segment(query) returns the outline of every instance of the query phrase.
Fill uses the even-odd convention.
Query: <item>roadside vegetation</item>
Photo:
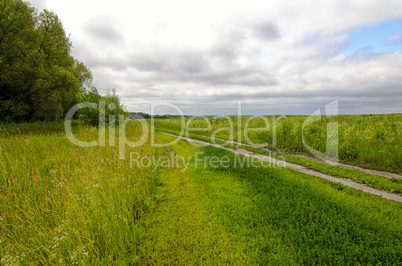
[[[316,150],[322,152],[326,151],[326,142],[327,124],[338,122],[339,150],[339,161],[343,163],[376,170],[402,174],[402,139],[401,135],[402,129],[402,114],[389,114],[387,115],[342,115],[330,117],[322,117],[317,121],[307,125],[304,129],[305,143]],[[155,126],[178,131],[182,129],[186,132],[211,137],[216,137],[243,143],[261,145],[268,148],[312,156],[303,143],[302,138],[302,126],[307,116],[284,116],[272,117],[255,117],[250,120],[246,117],[234,117],[207,118],[183,119],[183,125],[181,119],[172,119],[156,120]],[[247,143],[247,136],[251,142]],[[257,128],[259,131],[251,131]],[[247,131],[245,128],[252,129]]]
[[[226,263],[248,265],[263,264],[328,264],[332,263],[353,264],[395,264],[401,260],[402,210],[401,203],[388,200],[347,187],[288,169],[275,167],[213,167],[209,164],[202,168],[195,163],[195,153],[200,152],[202,160],[214,157],[225,158],[231,162],[245,157],[212,147],[196,148],[184,140],[165,148],[151,147],[149,138],[141,147],[126,147],[126,160],[119,160],[119,147],[103,147],[79,148],[69,141],[57,123],[50,125],[36,123],[38,128],[55,130],[46,132],[30,131],[22,131],[24,124],[2,127],[0,135],[0,261],[4,264],[27,264],[31,263],[50,264],[109,264],[113,263],[134,264],[151,264]],[[146,158],[177,155],[190,159],[188,168],[184,171],[179,167],[146,167],[130,163],[130,151]],[[75,135],[81,140],[92,141],[98,138],[98,128],[78,125],[74,127]],[[137,142],[143,130],[139,121],[130,121],[126,129],[127,139]],[[156,131],[156,143],[166,143],[174,139]],[[116,144],[120,134],[116,133]]]
[[[274,150],[266,150],[230,143],[216,139],[212,139],[209,137],[193,134],[187,134],[188,137],[212,143],[215,143],[222,146],[234,149],[240,148],[254,153],[268,156],[279,160],[301,165],[309,169],[326,174],[336,177],[343,178],[347,178],[359,183],[365,184],[371,187],[391,192],[391,193],[402,194],[402,179],[389,178],[373,174],[364,173],[358,170],[349,169],[340,167],[311,159],[298,157],[287,154],[277,152]],[[177,135],[180,135],[179,131],[169,129],[159,128],[160,130]]]
[[[243,239],[248,241],[248,251],[253,262],[261,265],[282,264],[377,264],[381,262],[387,264],[398,263],[401,257],[401,227],[398,221],[401,217],[401,204],[392,202],[314,177],[283,168],[263,168],[219,167],[209,169],[209,173],[203,173],[196,178],[200,188],[209,198],[208,204],[218,218],[219,223],[224,224]],[[226,151],[219,151],[215,148],[209,147],[205,149],[205,157],[218,154],[235,160],[234,155]]]
[[[167,187],[163,190],[166,200],[157,208],[149,234],[144,244],[153,250],[157,260],[151,261],[155,263],[196,263],[200,261],[208,264],[214,262],[257,265],[342,264],[392,264],[401,259],[401,227],[399,220],[402,214],[401,203],[394,202],[347,187],[285,168],[265,167],[261,164],[247,167],[233,167],[236,160],[244,160],[245,157],[213,147],[197,148],[182,139],[179,143],[171,147],[172,151],[185,157],[202,152],[202,161],[214,158],[227,158],[227,164],[217,165],[207,164],[207,168],[197,167],[195,160],[191,161],[190,168],[183,173],[176,172],[175,177],[170,176],[164,183]],[[198,221],[203,219],[192,211],[186,212],[186,204],[194,204],[194,209],[206,208],[209,217],[213,217],[215,229],[223,236],[221,241],[215,241],[215,233],[210,235],[210,225],[204,230],[196,226]],[[191,191],[202,203],[192,201],[193,196],[180,197],[176,194],[178,190]],[[186,181],[180,183],[181,188],[174,188],[171,195],[168,190],[170,182],[179,182],[183,177]],[[197,249],[208,241],[218,249]],[[159,138],[166,143],[173,140],[173,137],[166,136]],[[190,244],[193,238],[197,240],[200,235],[205,237],[194,244]],[[170,208],[184,208],[177,214]],[[183,234],[191,236],[191,239],[183,238]],[[233,240],[238,247],[233,250]],[[220,248],[223,243],[226,248]]]
[[[139,243],[143,231],[138,221],[154,208],[154,190],[158,174],[147,168],[130,167],[129,161],[119,160],[118,147],[101,147],[85,148],[77,147],[68,140],[64,132],[59,131],[60,127],[58,123],[52,124],[30,124],[31,131],[21,131],[17,134],[9,134],[13,127],[8,125],[6,130],[0,132],[0,264],[12,265],[36,263],[41,264],[79,264],[98,263],[107,265],[113,262],[132,263],[139,260]],[[78,139],[85,140],[98,140],[98,128],[80,126],[74,129]],[[142,155],[151,154],[159,154],[162,150],[153,148],[147,142],[139,148],[127,148],[126,155],[134,150]],[[127,127],[127,138],[133,141],[142,131],[136,122],[131,122]],[[52,132],[38,133],[35,128],[42,130],[52,128]],[[15,132],[27,126],[23,124],[15,127]]]

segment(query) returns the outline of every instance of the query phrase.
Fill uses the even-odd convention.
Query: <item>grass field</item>
[[[240,146],[242,148],[257,154],[265,155],[274,158],[284,161],[300,165],[312,170],[337,177],[350,179],[359,183],[365,184],[374,188],[383,190],[398,194],[402,194],[402,179],[389,178],[373,174],[364,173],[358,170],[344,168],[332,165],[312,159],[297,157],[295,156],[273,151],[268,151],[247,146]],[[215,139],[211,139],[210,137],[188,133],[186,135],[192,138],[211,143],[215,143],[222,146],[235,149],[240,147],[236,144]],[[176,130],[161,128],[164,132],[172,133],[179,136],[180,132]]]
[[[119,160],[117,147],[80,148],[74,145],[67,139],[59,124],[49,125],[37,124],[26,130],[30,125],[24,125],[2,132],[0,139],[1,154],[0,167],[0,201],[1,205],[0,230],[0,252],[1,262],[7,264],[36,262],[41,264],[108,263],[119,260],[126,263],[138,260],[138,244],[142,231],[137,221],[152,209],[154,204],[153,193],[158,174],[147,168],[131,168],[128,161]],[[96,140],[98,136],[96,128],[79,128],[77,134],[80,139]],[[162,152],[146,144],[135,150],[142,154]],[[131,126],[128,130],[135,134],[139,127]],[[46,130],[46,134],[37,133]]]
[[[402,173],[402,114],[389,114],[387,115],[371,115],[347,116],[343,115],[330,117],[322,117],[317,121],[306,126],[303,130],[306,144],[320,152],[326,152],[326,142],[327,124],[336,122],[338,126],[339,146],[339,161],[343,163],[400,174]],[[179,131],[182,129],[186,132],[236,141],[246,143],[248,138],[253,144],[260,144],[266,147],[312,156],[302,142],[302,126],[306,116],[273,116],[271,117],[257,117],[249,119],[251,117],[241,117],[239,121],[238,117],[206,118],[199,118],[193,119],[187,118],[183,127],[180,119],[171,119],[155,120],[158,127]],[[260,129],[253,133],[252,129]],[[246,125],[249,130],[245,132]],[[191,130],[195,128],[200,130]]]
[[[183,140],[169,147],[153,147],[149,138],[141,147],[126,147],[125,160],[119,159],[119,146],[83,148],[73,145],[66,137],[61,124],[0,125],[0,264],[142,264],[214,264],[259,265],[276,264],[282,265],[313,264],[398,264],[402,259],[402,204],[285,168],[264,166],[262,162],[256,162],[250,167],[235,167],[234,162],[246,158],[214,147],[196,147]],[[352,134],[360,144],[366,142],[382,144],[391,153],[396,151],[390,143],[399,145],[400,115],[387,119],[397,127],[396,133],[386,126],[384,139],[363,138],[358,134]],[[98,130],[91,127],[76,127],[74,131],[78,139],[91,141],[98,139]],[[133,120],[125,129],[129,140],[137,140],[142,132],[138,122]],[[151,158],[177,158],[187,160],[188,164],[155,164]],[[396,153],[389,165],[383,166],[381,157],[372,163],[376,169],[388,169],[400,154]],[[160,120],[157,125],[176,130],[177,120]],[[166,143],[175,139],[156,131],[156,143]],[[130,152],[150,163],[148,168],[133,162]],[[210,163],[213,158],[226,161],[224,165]],[[376,130],[370,121],[364,122],[371,131]],[[253,139],[263,141],[258,132]],[[222,130],[218,137],[227,137]],[[278,133],[278,146],[282,140]],[[394,173],[401,170],[394,167]]]

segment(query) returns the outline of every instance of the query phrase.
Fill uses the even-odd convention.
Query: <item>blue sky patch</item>
[[[350,44],[343,50],[338,53],[343,54],[347,56],[352,56],[362,54],[377,54],[387,52],[402,51],[402,18],[397,20],[392,20],[376,25],[366,26],[350,32]]]

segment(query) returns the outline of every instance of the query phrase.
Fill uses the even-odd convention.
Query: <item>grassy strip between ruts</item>
[[[398,194],[402,194],[402,179],[391,178],[391,179],[377,175],[364,173],[357,170],[348,169],[331,165],[321,162],[304,158],[278,153],[271,151],[267,151],[250,147],[233,144],[229,144],[226,142],[215,139],[211,140],[210,138],[192,134],[188,134],[189,137],[196,139],[229,147],[236,149],[237,147],[256,153],[269,156],[281,160],[292,163],[301,165],[309,169],[337,177],[343,178],[347,178],[359,183],[365,184],[374,188],[380,189]],[[169,133],[178,135],[180,132],[173,130],[159,128]]]
[[[154,212],[143,220],[145,231],[141,244],[143,256],[140,264],[153,265],[177,265],[224,264],[233,264],[242,265],[251,263],[249,254],[247,254],[247,243],[240,241],[237,235],[232,233],[216,221],[215,217],[206,206],[207,198],[200,193],[195,182],[194,174],[196,173],[193,163],[184,172],[182,168],[162,169],[163,173],[159,181],[157,192],[160,201]],[[196,150],[183,141],[174,146],[174,151],[184,157],[193,156]]]
[[[197,167],[188,169],[189,182],[194,184],[189,191],[184,186],[181,193],[178,188],[174,189],[178,193],[175,198],[197,195],[197,199],[205,204],[217,228],[227,234],[238,236],[231,238],[247,244],[246,259],[251,264],[375,264],[382,263],[389,264],[398,263],[401,259],[402,250],[401,239],[402,227],[400,223],[402,218],[401,203],[394,202],[347,187],[285,168],[243,167],[210,167],[207,163],[207,168]],[[186,239],[184,235],[187,229],[180,229],[180,224],[195,223],[195,216],[190,213],[191,219],[185,213],[181,214],[172,213],[184,202],[178,199],[177,206],[172,209],[170,205],[175,203],[172,201],[160,206],[162,215],[150,218],[164,225],[158,229],[158,224],[152,223],[153,236],[158,239],[157,246],[171,253],[170,258],[177,258],[174,262],[180,264],[193,261],[171,250],[176,247],[176,243]],[[176,153],[187,156],[194,155],[195,151],[201,151],[206,161],[213,156],[228,157],[232,163],[238,158],[246,158],[215,147],[195,148],[185,141],[181,141],[170,148]],[[204,256],[212,258],[216,255],[210,253],[217,244],[214,237],[205,236],[203,244],[207,246]],[[188,204],[199,208],[200,204],[193,201],[194,197],[188,200]],[[161,264],[172,262],[163,260],[159,252],[155,254],[162,260],[154,261]],[[198,239],[201,232],[194,235],[194,231],[190,230],[191,239]],[[227,257],[234,258],[235,251],[228,249]],[[168,178],[181,179],[183,172]],[[178,224],[174,217],[183,217],[182,221]],[[182,231],[177,239],[175,231]],[[188,249],[194,248],[190,242]],[[181,251],[185,244],[181,243]],[[243,259],[242,253],[237,254]],[[169,182],[181,182],[178,180]]]

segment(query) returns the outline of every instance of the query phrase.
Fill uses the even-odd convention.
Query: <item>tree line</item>
[[[39,12],[28,3],[18,0],[0,0],[0,122],[39,121],[57,121],[63,118],[71,107],[78,103],[88,101],[97,102],[103,100],[109,103],[114,102],[117,106],[112,110],[108,110],[109,114],[126,114],[125,110],[115,92],[109,94],[105,96],[101,96],[92,84],[92,75],[90,70],[81,62],[71,56],[72,44],[64,29],[61,21],[55,13],[47,10]],[[94,114],[97,110],[87,110],[81,109],[76,117],[89,124],[95,124],[97,120]]]
[[[129,114],[131,119],[148,119],[152,118],[157,119],[164,119],[177,118],[181,118],[182,116],[180,115],[172,115],[168,114],[160,115],[151,115],[147,113],[141,112],[132,112],[130,113]],[[190,117],[188,116],[183,116],[185,117]]]

